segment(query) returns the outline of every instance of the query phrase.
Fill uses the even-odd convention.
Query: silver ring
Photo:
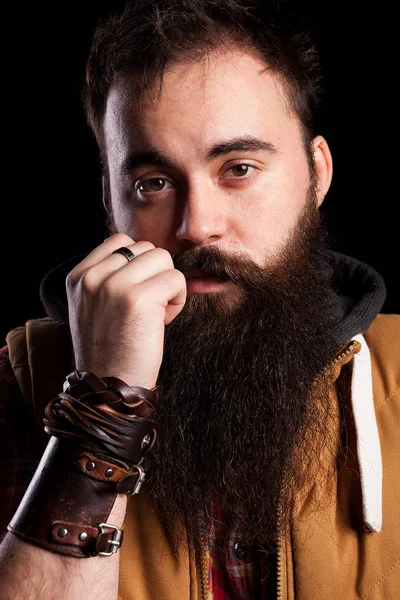
[[[135,257],[134,253],[128,248],[126,247],[120,247],[112,252],[112,254],[117,254],[117,253],[121,254],[127,258],[128,262],[131,262]]]

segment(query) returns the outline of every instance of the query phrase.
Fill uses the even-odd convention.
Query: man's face
[[[112,88],[109,94],[104,124],[106,151],[109,165],[110,195],[107,206],[116,230],[129,234],[135,241],[146,240],[169,251],[173,256],[184,250],[209,246],[233,257],[235,253],[243,254],[260,266],[272,265],[287,242],[304,208],[310,183],[310,171],[298,120],[290,109],[281,85],[262,60],[251,53],[233,48],[231,52],[213,51],[205,61],[174,64],[164,77],[161,96],[151,95],[133,103],[128,79],[121,81]],[[203,291],[233,292],[231,281],[220,282]],[[324,179],[319,186],[317,201],[321,201],[328,184]],[[320,147],[316,145],[317,157],[322,155]]]

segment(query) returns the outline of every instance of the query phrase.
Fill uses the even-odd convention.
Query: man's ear
[[[321,205],[330,187],[332,179],[333,169],[333,165],[332,156],[327,142],[324,137],[318,135],[312,141],[312,149],[314,160],[314,166],[316,178],[318,206]]]

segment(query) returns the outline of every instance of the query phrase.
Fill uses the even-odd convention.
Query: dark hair
[[[108,90],[119,75],[128,75],[132,82],[132,90],[136,97],[154,88],[154,84],[159,83],[161,89],[164,71],[172,63],[190,59],[197,60],[208,54],[213,48],[235,44],[254,50],[264,59],[266,66],[274,71],[282,83],[290,105],[299,119],[306,149],[315,133],[314,128],[316,111],[320,103],[322,90],[322,73],[317,46],[311,28],[293,14],[286,1],[268,0],[136,0],[127,3],[123,9],[98,25],[95,31],[86,69],[86,80],[83,92],[83,101],[88,121],[102,151],[103,141],[102,126]]]

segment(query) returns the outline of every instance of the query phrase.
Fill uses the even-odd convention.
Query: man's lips
[[[193,270],[186,273],[187,287],[188,294],[199,293],[206,293],[219,291],[225,287],[226,282],[226,278],[222,278],[214,274],[205,272],[200,270]]]

